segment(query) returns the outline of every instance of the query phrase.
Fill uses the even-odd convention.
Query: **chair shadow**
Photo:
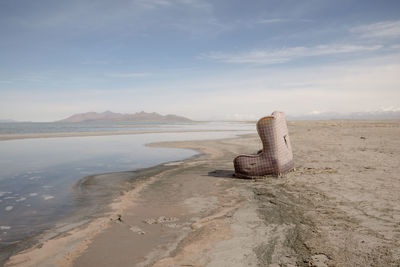
[[[210,176],[220,178],[227,178],[238,179],[238,177],[236,177],[234,171],[230,170],[213,170],[215,171],[208,172],[208,176]]]

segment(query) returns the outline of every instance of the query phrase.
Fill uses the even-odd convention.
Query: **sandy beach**
[[[255,180],[238,179],[234,177],[232,159],[239,154],[252,154],[262,147],[257,134],[245,135],[232,139],[159,143],[151,146],[187,148],[199,151],[200,155],[181,162],[172,162],[136,172],[142,178],[133,183],[126,183],[121,190],[121,194],[110,203],[108,209],[88,222],[62,232],[50,239],[44,238],[34,246],[11,257],[4,266],[321,266],[400,266],[400,121],[295,121],[288,124],[293,147],[296,170],[278,178],[271,177]],[[131,176],[133,172],[101,174],[99,179],[118,179]]]

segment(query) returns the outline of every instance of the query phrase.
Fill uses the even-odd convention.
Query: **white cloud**
[[[200,58],[204,58],[229,63],[241,63],[264,64],[274,64],[287,62],[296,58],[329,55],[348,53],[353,53],[378,50],[382,47],[381,45],[365,46],[342,44],[334,44],[330,45],[322,45],[311,47],[297,47],[283,48],[279,50],[257,50],[235,54],[228,54],[217,52],[210,53],[202,55]]]
[[[318,115],[322,113],[322,112],[317,110],[313,110],[313,111],[306,113],[306,115]]]
[[[256,23],[262,24],[266,24],[277,23],[289,21],[286,19],[279,18],[275,18],[273,19],[261,19],[256,21]]]
[[[208,1],[200,0],[176,0],[176,3],[185,5],[190,6],[197,9],[204,9],[209,11],[213,9],[213,5],[207,2]]]
[[[43,12],[33,12],[26,16],[17,16],[12,18],[10,22],[21,27],[27,32],[36,31],[40,33],[47,31],[53,31],[57,33],[62,33],[66,37],[79,37],[97,34],[104,36],[108,35],[141,36],[155,32],[170,30],[181,30],[183,27],[176,27],[182,24],[190,25],[183,29],[188,33],[193,33],[209,31],[213,32],[215,25],[206,23],[209,21],[215,19],[213,12],[213,6],[207,2],[202,0],[141,0],[119,1],[111,1],[100,0],[98,1],[80,1],[71,3],[67,2],[57,8],[51,9],[43,8]]]
[[[400,110],[400,106],[388,106],[384,107],[380,107],[379,110],[379,111],[388,112],[399,112]]]
[[[134,78],[147,77],[153,75],[150,73],[143,73],[137,72],[139,73],[115,73],[107,74],[106,76],[114,78]]]
[[[272,24],[276,23],[293,22],[313,22],[313,20],[305,19],[297,19],[279,18],[274,18],[272,19],[260,19],[255,21],[254,23],[259,24]]]
[[[202,0],[136,0],[135,3],[145,8],[152,8],[150,9],[178,6],[180,5],[189,7],[198,8],[203,8],[208,9],[212,6],[210,4]]]
[[[84,60],[86,61],[82,61],[81,64],[84,65],[105,65],[109,64],[109,62],[105,60]]]
[[[158,7],[162,7],[171,6],[172,4],[172,2],[167,0],[140,0],[136,1],[137,4],[145,8],[148,8],[153,9]]]
[[[375,38],[379,37],[396,38],[400,37],[400,20],[396,21],[384,21],[376,23],[365,25],[358,26],[350,29],[350,32],[356,33],[361,35],[361,37],[366,38]]]
[[[293,24],[298,23],[307,23],[314,22],[313,20],[307,19],[302,19],[283,17],[277,17],[273,18],[262,18],[244,19],[240,19],[223,24],[226,31],[235,31],[240,30],[257,27],[263,27],[267,25],[273,27],[281,27],[283,23],[289,23]]]

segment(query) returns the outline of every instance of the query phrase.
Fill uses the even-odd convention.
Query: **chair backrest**
[[[257,130],[262,141],[263,145],[263,149],[262,156],[267,158],[273,165],[274,173],[279,174],[287,171],[293,169],[294,166],[292,149],[289,136],[286,120],[285,114],[281,112],[274,111],[271,116],[264,117],[260,119],[257,123]]]
[[[294,166],[292,149],[285,115],[283,112],[275,112],[272,114],[275,118],[275,126],[276,144],[277,158],[279,169],[279,174],[287,171],[293,169]]]

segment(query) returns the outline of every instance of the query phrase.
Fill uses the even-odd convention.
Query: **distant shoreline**
[[[66,132],[44,133],[22,133],[0,134],[0,141],[4,141],[26,139],[49,138],[72,137],[104,136],[119,135],[149,134],[158,133],[174,133],[217,132],[224,132],[228,131],[233,132],[245,132],[246,130],[221,129],[211,130],[203,130],[199,129],[187,130],[178,129],[176,130],[169,130],[153,131],[155,130],[148,131],[144,130],[136,131],[138,130],[116,131],[115,130],[109,131],[96,131],[74,132]],[[330,122],[336,124],[344,124],[366,122],[373,123],[384,126],[384,125],[393,123],[397,123],[399,120],[395,119],[381,120],[358,120],[345,119],[347,120],[339,119],[334,119],[332,120],[294,120],[288,121],[288,126],[293,125],[297,122],[305,122],[322,123],[322,124]],[[250,123],[247,121],[241,121],[241,123]]]
[[[99,136],[122,135],[144,134],[163,133],[179,133],[202,132],[245,132],[245,130],[172,130],[170,131],[165,130],[161,131],[113,131],[91,132],[72,132],[50,133],[39,133],[17,134],[0,134],[0,141],[16,140],[23,139],[49,138],[70,137],[76,137]]]

